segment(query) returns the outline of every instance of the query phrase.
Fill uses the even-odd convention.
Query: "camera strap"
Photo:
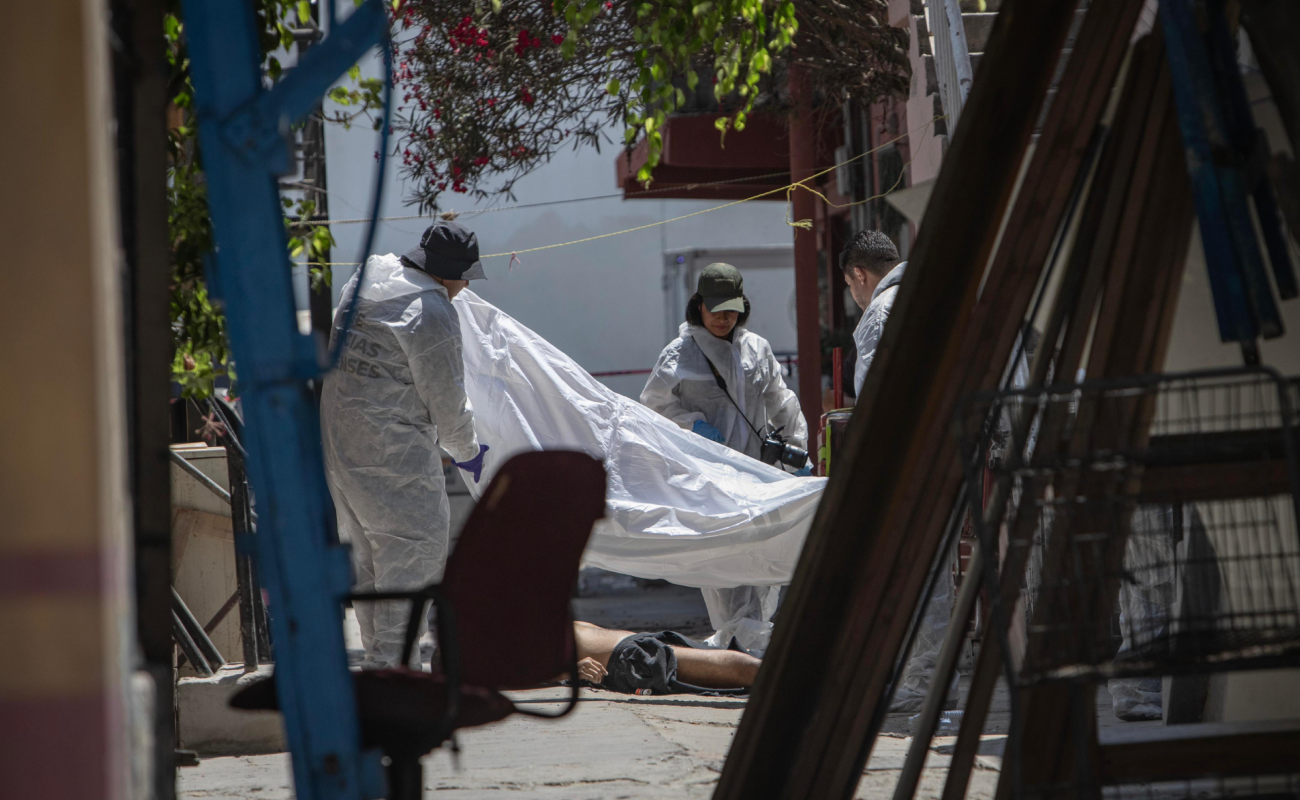
[[[736,409],[738,413],[761,443],[765,437],[755,427],[745,415],[729,392],[726,382],[714,364],[700,347],[701,354],[708,364],[713,375],[716,383],[723,393]]]

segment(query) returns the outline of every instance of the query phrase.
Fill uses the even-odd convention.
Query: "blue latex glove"
[[[725,444],[725,439],[718,429],[704,420],[697,420],[694,424],[692,428],[693,433],[718,443]]]
[[[452,462],[456,466],[472,475],[474,483],[479,483],[483,467],[484,455],[490,448],[486,445],[480,445],[480,451],[475,457],[465,462]]]
[[[812,475],[812,467],[810,463],[803,468],[793,473],[794,476],[799,477],[807,477]]]

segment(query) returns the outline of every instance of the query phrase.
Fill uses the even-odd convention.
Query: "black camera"
[[[760,459],[763,463],[774,466],[780,463],[797,470],[802,468],[808,463],[808,451],[788,444],[785,437],[781,435],[783,427],[774,431],[765,438],[761,446]]]

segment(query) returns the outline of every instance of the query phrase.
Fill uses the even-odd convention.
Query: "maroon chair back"
[[[521,688],[552,680],[573,667],[574,651],[570,603],[578,574],[580,558],[596,521],[604,516],[606,476],[602,461],[575,451],[542,451],[515,455],[499,470],[473,510],[448,561],[442,587],[456,613],[462,678],[466,684],[495,688]]]

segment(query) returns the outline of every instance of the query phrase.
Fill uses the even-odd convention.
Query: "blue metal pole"
[[[1282,333],[1281,318],[1270,287],[1246,199],[1246,181],[1236,160],[1221,98],[1206,43],[1189,0],[1160,0],[1160,11],[1179,120],[1222,340],[1243,342],[1252,351],[1257,336],[1273,337]]]
[[[208,278],[212,294],[223,300],[231,346],[237,362],[244,414],[248,473],[258,499],[257,564],[269,600],[276,661],[275,675],[299,798],[357,800],[383,793],[379,753],[361,751],[355,696],[342,632],[342,601],[353,583],[347,548],[330,541],[327,524],[330,500],[320,451],[318,414],[309,382],[319,376],[314,340],[298,332],[282,212],[275,177],[294,163],[282,133],[302,116],[337,77],[386,35],[387,16],[379,0],[368,0],[274,90],[265,90],[253,4],[226,0],[183,0],[184,20],[195,92],[195,109],[217,249]]]

